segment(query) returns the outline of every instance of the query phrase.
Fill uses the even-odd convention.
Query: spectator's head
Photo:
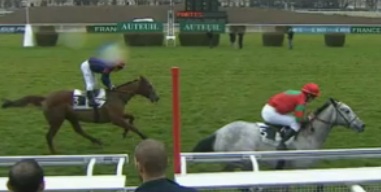
[[[166,153],[165,147],[163,143],[153,139],[147,139],[142,141],[136,146],[134,156],[135,164],[140,176],[143,181],[150,180],[156,178],[160,178],[165,177],[165,174],[168,162],[167,151]]]
[[[16,192],[38,192],[43,191],[45,186],[44,183],[44,174],[43,170],[39,165],[34,159],[25,159],[18,162],[12,166],[9,172],[8,177],[8,181],[7,186],[9,190],[9,191]]]

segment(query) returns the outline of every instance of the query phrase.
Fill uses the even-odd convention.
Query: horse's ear
[[[139,76],[140,80],[146,81],[146,78],[143,76],[141,75]]]
[[[329,98],[330,102],[335,106],[337,105],[336,100],[333,98]]]

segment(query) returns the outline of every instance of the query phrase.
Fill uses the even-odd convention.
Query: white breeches
[[[90,67],[88,62],[86,59],[81,65],[81,69],[83,76],[85,82],[86,88],[87,91],[94,90],[96,85],[95,77],[94,73],[90,70]]]
[[[297,122],[296,121],[294,116],[286,114],[286,115],[281,114],[277,112],[275,108],[267,104],[262,108],[261,116],[262,114],[262,117],[266,122],[278,125],[290,126],[289,127],[296,131],[299,131],[300,127],[300,124]]]

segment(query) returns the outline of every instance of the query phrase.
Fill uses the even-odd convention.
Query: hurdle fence
[[[352,192],[365,192],[365,189],[359,184],[381,183],[381,167],[340,168],[326,169],[293,170],[287,171],[260,171],[259,165],[259,161],[284,159],[285,160],[301,160],[306,159],[315,160],[330,159],[328,160],[341,159],[372,158],[381,158],[381,148],[334,149],[322,150],[273,151],[235,152],[192,153],[182,153],[180,144],[181,142],[180,86],[180,67],[171,67],[172,79],[172,111],[173,115],[172,124],[173,131],[174,177],[176,181],[183,185],[202,189],[229,188],[262,187],[289,185],[309,185],[314,184],[325,185],[342,184],[348,186]],[[234,172],[200,173],[187,173],[187,167],[188,163],[221,163],[242,162],[245,161],[251,161],[253,171]]]
[[[381,24],[340,24],[341,23],[333,24],[299,24],[295,23],[277,24],[263,24],[241,23],[226,23],[224,31],[226,33],[230,33],[231,27],[240,26],[246,26],[245,33],[255,33],[272,32],[276,31],[276,28],[279,27],[291,26],[296,27],[295,33],[314,34],[329,32],[335,32],[332,30],[337,30],[346,33],[350,33],[350,27],[367,27],[369,28],[368,32],[364,32],[364,34],[370,34],[379,33],[378,29],[381,25]],[[116,29],[116,23],[32,23],[31,26],[34,32],[38,27],[45,26],[54,26],[56,31],[60,33],[83,33],[96,34],[111,33],[115,33]],[[26,24],[24,23],[15,23],[11,24],[4,24],[0,25],[0,27],[2,30],[0,34],[13,33],[18,33],[23,34],[25,30]],[[88,32],[87,27],[96,27],[94,26],[108,28],[110,29],[107,32],[106,30],[97,32]],[[174,23],[173,25],[175,34],[180,32],[180,23]],[[168,24],[163,22],[163,32],[166,32],[168,28]],[[311,31],[313,27],[315,31]]]

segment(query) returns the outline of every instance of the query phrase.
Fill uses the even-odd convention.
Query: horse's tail
[[[214,150],[214,146],[213,148],[216,138],[216,133],[212,133],[214,134],[210,135],[207,137],[198,142],[194,148],[193,147],[193,152],[213,152]]]
[[[27,95],[29,96],[25,96],[16,100],[3,99],[3,103],[1,106],[2,108],[19,107],[24,107],[30,104],[31,104],[37,107],[41,107],[42,103],[46,98],[42,96],[32,95]]]

